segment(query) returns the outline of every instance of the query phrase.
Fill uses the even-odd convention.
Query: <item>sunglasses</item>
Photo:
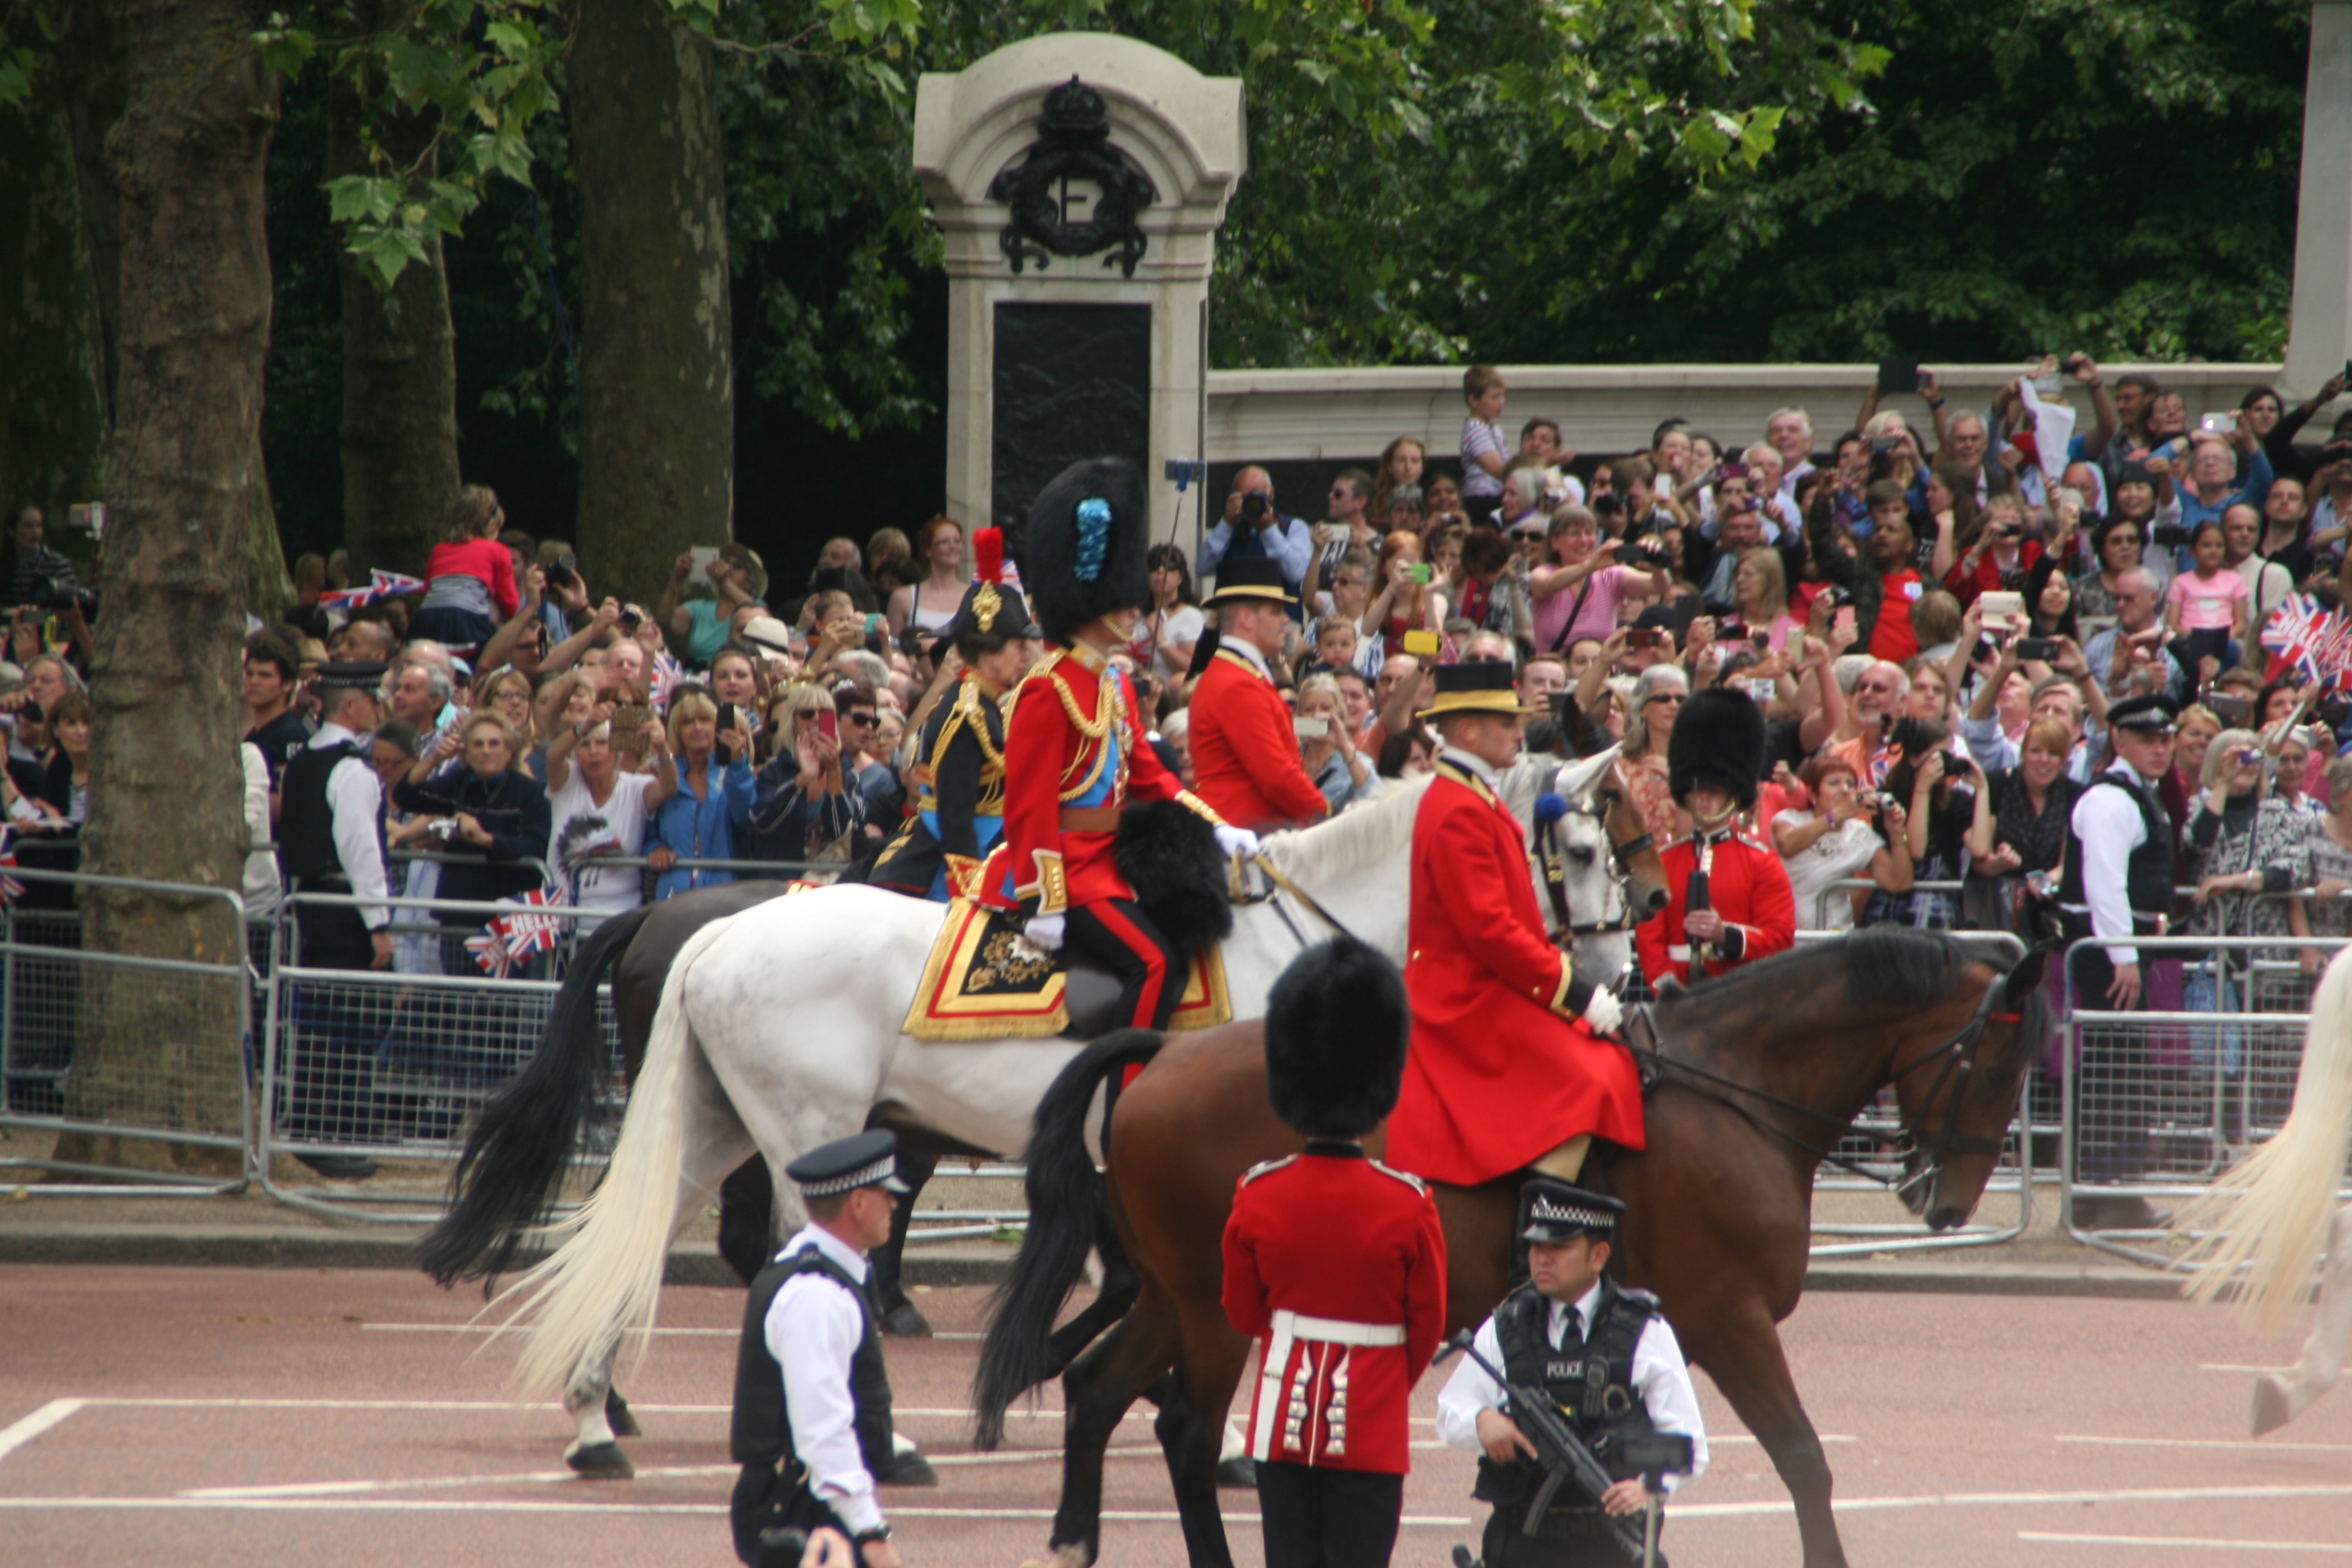
[[[869,713],[847,713],[841,716],[846,722],[864,726],[871,726],[877,722],[876,715]]]

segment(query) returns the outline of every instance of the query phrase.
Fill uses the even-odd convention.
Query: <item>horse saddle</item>
[[[917,1039],[937,1041],[1039,1038],[1055,1035],[1088,1039],[1120,1026],[1116,1007],[1122,987],[1114,976],[1061,952],[1047,952],[1027,940],[1022,916],[959,899],[951,901],[901,1029]],[[1207,1028],[1231,1020],[1231,1001],[1219,948],[1212,945],[1191,961],[1171,1029]]]

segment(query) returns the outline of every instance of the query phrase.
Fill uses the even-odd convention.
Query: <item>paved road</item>
[[[651,1356],[623,1382],[649,1431],[629,1445],[642,1475],[633,1484],[582,1484],[558,1461],[568,1428],[557,1412],[513,1407],[500,1386],[512,1354],[463,1328],[479,1298],[443,1294],[420,1278],[373,1271],[22,1268],[6,1269],[0,1294],[0,1561],[52,1567],[165,1562],[211,1568],[367,1564],[725,1564],[725,1427],[740,1292],[673,1287]],[[2164,1303],[1856,1293],[1810,1297],[1784,1332],[1838,1476],[1846,1541],[1856,1563],[1947,1566],[2341,1562],[2352,1551],[2352,1390],[2339,1392],[2272,1440],[2245,1441],[2248,1366],[2287,1360],[2294,1345],[2247,1341],[2216,1311]],[[1015,1420],[1011,1452],[966,1460],[970,1378],[981,1292],[940,1290],[924,1299],[946,1338],[890,1349],[904,1427],[943,1463],[939,1489],[889,1493],[912,1568],[1011,1568],[1041,1549],[1057,1480],[1053,1415]],[[1680,1566],[1795,1563],[1795,1532],[1777,1479],[1701,1377],[1717,1464],[1672,1512],[1667,1540]],[[1105,1562],[1161,1568],[1183,1558],[1148,1424],[1133,1419],[1110,1466]],[[1410,1484],[1399,1564],[1442,1565],[1452,1541],[1473,1538],[1467,1458],[1425,1449]],[[1259,1563],[1251,1498],[1224,1494],[1241,1568]],[[1429,1415],[1435,1383],[1424,1379],[1416,1408]]]

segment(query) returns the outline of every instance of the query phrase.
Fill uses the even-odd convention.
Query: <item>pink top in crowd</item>
[[[2182,631],[2220,630],[2227,631],[2234,626],[2233,603],[2249,597],[2248,585],[2237,572],[2225,567],[2208,579],[2192,570],[2174,577],[2166,594],[2168,604],[2180,608]]]

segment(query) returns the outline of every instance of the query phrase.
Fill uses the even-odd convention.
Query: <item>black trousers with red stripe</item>
[[[1138,905],[1128,900],[1102,900],[1068,909],[1065,924],[1065,942],[1121,982],[1120,1017],[1137,1027],[1164,1031],[1182,995],[1186,975],[1185,962]]]

